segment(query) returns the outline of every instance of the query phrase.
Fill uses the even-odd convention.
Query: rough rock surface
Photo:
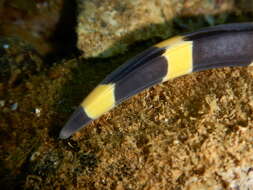
[[[231,11],[233,6],[233,1],[229,0],[216,1],[200,0],[187,1],[169,0],[123,0],[125,1],[115,0],[110,1],[106,0],[93,0],[87,1],[79,0],[78,3],[79,11],[77,32],[78,34],[78,48],[83,51],[83,56],[88,57],[106,57],[114,55],[118,53],[123,53],[129,45],[137,41],[141,41],[157,37],[164,39],[173,34],[172,23],[172,19],[179,17],[190,15],[211,14],[220,13],[226,11]]]

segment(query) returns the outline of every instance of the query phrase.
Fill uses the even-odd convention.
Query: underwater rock
[[[111,1],[103,0],[97,0],[83,1],[79,0],[78,3],[79,12],[77,29],[78,37],[78,48],[83,51],[83,57],[108,57],[119,53],[123,53],[127,49],[129,45],[137,41],[142,41],[156,37],[164,39],[172,35],[172,20],[176,17],[205,14],[213,14],[232,10],[233,1],[229,0],[217,1],[201,1],[197,0],[191,1],[163,0],[152,0],[148,1],[144,0],[124,0],[126,1],[116,0]]]

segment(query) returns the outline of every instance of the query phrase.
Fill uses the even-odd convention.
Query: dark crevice
[[[67,59],[75,57],[80,55],[81,54],[76,45],[77,43],[77,35],[75,30],[77,25],[77,5],[76,1],[64,0],[63,8],[62,8],[61,12],[61,16],[57,25],[56,26],[54,34],[49,39],[52,44],[53,48],[53,51],[46,55],[44,59],[46,64],[47,63],[52,63],[63,58]]]

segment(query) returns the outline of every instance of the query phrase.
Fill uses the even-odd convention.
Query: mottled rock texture
[[[172,24],[172,20],[178,17],[193,15],[209,14],[213,14],[232,10],[233,5],[233,1],[229,0],[216,1],[202,0],[185,1],[171,0],[121,0],[114,0],[110,1],[106,0],[92,0],[88,1],[78,0],[79,11],[77,32],[78,34],[78,48],[83,51],[83,57],[105,57],[112,56],[119,53],[123,53],[127,49],[129,45],[137,41],[141,41],[157,37],[164,39],[173,34]]]

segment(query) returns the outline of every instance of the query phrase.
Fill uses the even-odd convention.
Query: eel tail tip
[[[67,131],[61,130],[59,134],[59,139],[66,139],[70,137],[71,135],[66,132]]]
[[[88,117],[84,111],[84,110],[80,105],[71,116],[67,123],[65,125],[61,130],[59,134],[59,138],[62,139],[66,139],[86,125],[92,121],[92,119]]]

